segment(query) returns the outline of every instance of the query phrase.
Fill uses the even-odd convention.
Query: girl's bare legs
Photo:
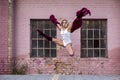
[[[40,35],[44,36],[47,40],[51,41],[63,47],[64,47],[63,42],[61,39],[58,39],[50,37],[42,32],[43,31],[37,30],[39,32],[39,36]],[[66,47],[66,48],[70,55],[73,55],[73,52],[71,44],[68,44]]]
[[[74,54],[71,43],[69,43],[66,47],[67,51],[69,52],[70,56],[73,56]],[[57,44],[63,47],[64,47],[63,42],[61,39],[52,38],[52,41]]]
[[[52,38],[52,42],[53,42],[63,47],[64,45],[63,46],[63,41],[60,39]]]
[[[70,42],[66,47],[67,51],[69,52],[70,56],[74,56],[74,52],[71,44]]]

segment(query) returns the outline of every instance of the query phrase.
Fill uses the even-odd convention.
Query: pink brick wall
[[[8,57],[7,59],[8,53],[8,4],[7,0],[0,0],[0,74],[4,74],[7,73],[8,69]]]
[[[120,63],[119,65],[120,57],[120,35],[119,37],[120,31],[120,26],[119,28],[120,22],[120,15],[119,17],[120,12],[119,7],[120,9],[120,1],[118,0],[91,0],[86,0],[88,1],[82,0],[54,0],[56,1],[50,0],[43,0],[45,1],[39,0],[41,1],[35,0],[26,0],[22,1],[20,0],[16,0],[15,3],[15,13],[14,17],[15,17],[15,43],[15,50],[14,52],[16,55],[18,63],[25,64],[29,65],[28,66],[27,72],[28,74],[35,73],[53,73],[72,74],[120,74]],[[108,19],[107,30],[108,58],[90,58],[84,59],[80,58],[80,53],[81,55],[80,48],[80,44],[81,46],[80,39],[80,29],[73,33],[72,36],[73,45],[75,53],[75,55],[73,58],[69,57],[69,56],[65,49],[63,48],[58,47],[57,56],[57,57],[52,59],[36,58],[31,58],[29,57],[30,51],[30,19],[48,19],[50,14],[55,14],[59,21],[61,17],[62,18],[65,18],[71,21],[75,18],[75,12],[83,7],[86,7],[91,10],[92,14],[92,16],[86,16],[85,18],[103,19],[104,18]],[[58,37],[60,36],[58,30]]]

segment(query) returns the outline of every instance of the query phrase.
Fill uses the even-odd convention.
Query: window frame
[[[32,49],[34,49],[32,46],[33,37],[32,36],[32,21],[45,21],[43,22],[48,21],[50,20],[48,19],[30,19],[30,58],[55,58],[57,57],[57,45],[54,43],[56,46],[54,49],[56,50],[55,56],[54,57],[50,55],[53,55],[51,54],[53,53],[49,53],[49,56],[45,56],[45,48],[47,51],[47,47],[46,49],[44,45],[43,48],[40,49],[38,46],[38,44],[39,40],[43,40],[43,42],[49,42],[49,44],[52,44],[49,46],[53,46],[52,45],[53,42],[49,41],[44,38],[42,39],[38,39],[41,37],[38,36],[38,32],[37,34],[37,38],[34,40],[37,40],[37,48],[36,46],[37,51],[36,55],[34,57],[32,54]],[[40,54],[38,52],[39,50],[43,50],[44,54],[43,52],[43,56],[39,56]],[[56,34],[54,35],[57,35],[57,30],[55,25],[53,24],[54,29],[55,27]],[[50,49],[51,51],[49,52],[53,52],[52,51],[53,48],[49,47],[48,50]],[[45,29],[44,27],[44,32],[45,34],[45,30],[53,30],[51,29]],[[52,34],[53,33],[49,34],[52,35]],[[45,45],[45,43],[42,44]],[[38,29],[38,24],[37,27]],[[56,36],[51,36],[54,37]],[[51,22],[50,24],[52,24]],[[44,25],[45,25],[45,24],[44,23]]]
[[[81,51],[80,58],[108,58],[108,44],[107,43],[108,40],[107,40],[108,38],[107,38],[108,36],[107,35],[108,32],[107,32],[107,27],[108,25],[107,24],[108,24],[108,20],[107,19],[88,19],[87,17],[86,19],[83,19],[83,21],[94,21],[94,22],[97,20],[102,22],[102,21],[105,21],[106,22],[105,30],[104,30],[104,28],[103,28],[103,31],[105,31],[105,37],[104,38],[101,38],[101,31],[100,30],[102,30],[102,29],[98,28],[99,31],[99,36],[100,36],[98,40],[99,40],[99,48],[98,49],[99,50],[99,56],[97,57],[94,56],[95,53],[94,53],[95,50],[98,50],[94,48],[94,44],[93,44],[93,48],[92,48],[91,49],[88,47],[88,41],[90,41],[88,37],[88,31],[89,29],[85,30],[85,31],[87,35],[86,36],[87,39],[84,40],[88,40],[86,41],[87,43],[86,43],[86,46],[85,49],[82,48],[82,45],[83,43],[82,42],[83,39],[82,39],[82,31],[83,31],[82,26],[80,31],[81,38],[80,41],[81,41],[81,49],[80,50]],[[100,53],[102,50],[101,46],[100,46],[101,42],[100,42],[101,40],[104,40],[105,41],[105,45],[106,47],[103,50],[105,50],[105,56],[103,57],[103,56],[100,56],[100,54],[102,54],[102,53]],[[93,50],[93,53],[92,54],[94,55],[91,57],[88,56],[88,50]],[[82,56],[82,50],[84,50],[87,51],[87,55],[85,56],[84,57]],[[93,35],[92,36],[93,36],[93,40],[95,40],[95,38],[94,38],[94,30],[98,30],[93,27],[93,29],[91,29],[93,31]],[[93,26],[95,26],[94,24]],[[102,25],[102,24],[101,24]],[[83,25],[82,25],[83,26]],[[92,40],[92,39],[91,39]],[[93,41],[94,42],[94,41]]]

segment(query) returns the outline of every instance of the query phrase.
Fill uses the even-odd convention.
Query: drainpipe
[[[12,69],[11,71],[11,59],[12,45],[12,31],[11,33],[12,29],[11,31],[12,27],[12,0],[8,0],[8,73],[11,73]]]

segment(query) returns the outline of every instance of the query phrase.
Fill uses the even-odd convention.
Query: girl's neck
[[[66,27],[62,27],[64,30],[68,28]]]
[[[67,29],[68,28],[62,28],[63,31]]]

